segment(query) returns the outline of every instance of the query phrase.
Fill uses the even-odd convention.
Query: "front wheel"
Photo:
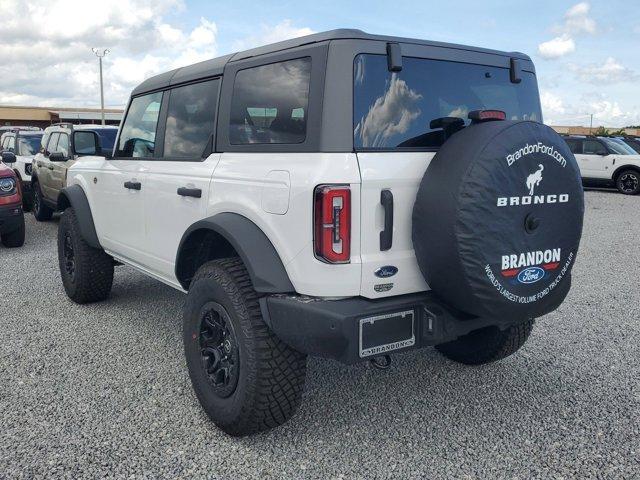
[[[62,280],[67,296],[74,302],[81,304],[99,301],[106,299],[110,293],[113,281],[114,267],[113,259],[101,249],[94,248],[85,241],[80,232],[80,227],[73,208],[67,208],[61,218],[58,231],[58,249],[59,267]]]
[[[18,229],[5,233],[1,235],[1,242],[5,247],[10,248],[20,247],[24,244],[25,238],[25,226],[24,217],[22,214],[21,216]]]
[[[479,365],[494,362],[506,358],[520,349],[526,342],[534,326],[534,320],[531,319],[502,330],[494,326],[476,330],[453,341],[436,346],[437,350],[444,356],[454,361],[469,365]]]
[[[274,335],[263,320],[257,296],[248,273],[240,258],[227,258],[208,262],[199,268],[191,283],[184,308],[183,329],[186,362],[195,393],[205,411],[215,424],[228,434],[235,436],[247,435],[278,426],[288,420],[295,412],[301,400],[306,373],[306,356],[290,348]]]
[[[619,174],[616,180],[616,186],[619,191],[624,194],[629,195],[635,195],[640,193],[640,172],[633,170],[626,170]]]
[[[39,221],[47,221],[51,219],[53,214],[53,210],[47,206],[44,202],[43,196],[38,182],[33,184],[33,201],[32,210],[35,218]]]

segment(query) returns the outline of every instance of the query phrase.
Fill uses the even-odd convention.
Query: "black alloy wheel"
[[[232,322],[227,312],[223,306],[215,302],[209,302],[203,306],[201,316],[199,340],[202,361],[202,365],[206,373],[208,379],[216,394],[222,398],[227,398],[235,391],[238,381],[240,368],[238,344]]]
[[[66,273],[67,273],[71,282],[75,282],[75,258],[71,232],[65,232],[63,246],[64,268]]]

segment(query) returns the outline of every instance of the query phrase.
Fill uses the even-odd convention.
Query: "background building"
[[[65,122],[77,124],[101,124],[101,110],[98,108],[68,108],[46,107],[10,106],[0,106],[0,126],[22,125],[39,127],[44,128],[54,123]],[[105,123],[111,125],[118,125],[122,118],[123,110],[119,109],[105,109]]]
[[[640,128],[614,128],[598,126],[591,127],[579,126],[550,126],[557,132],[563,134],[579,135],[600,134],[604,132],[608,134],[615,133],[622,133],[633,136],[640,136]]]

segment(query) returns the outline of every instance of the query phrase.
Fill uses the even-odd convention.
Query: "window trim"
[[[122,127],[125,123],[133,100],[140,97],[160,92],[162,93],[162,99],[156,129],[154,157],[126,157],[114,156],[107,160],[128,160],[151,161],[198,162],[204,162],[215,150],[215,145],[218,119],[220,108],[220,100],[222,79],[222,75],[215,75],[185,82],[177,83],[166,87],[143,92],[131,97],[127,105],[126,113],[119,129],[114,145],[114,153],[117,152],[117,148],[119,144]],[[212,131],[213,141],[209,140],[201,158],[188,157],[164,157],[164,141],[166,130],[166,123],[171,92],[173,89],[190,85],[217,80],[216,107]]]
[[[308,45],[264,55],[243,59],[236,62],[231,61],[225,66],[220,97],[216,137],[216,152],[253,152],[272,153],[295,152],[311,152],[320,151],[324,89],[329,43]],[[293,60],[301,59],[306,57],[310,58],[311,66],[307,112],[306,136],[303,142],[297,143],[287,143],[231,144],[229,139],[232,97],[236,74],[241,70]]]
[[[124,126],[128,117],[133,100],[145,96],[157,93],[162,93],[161,104],[157,121],[154,142],[154,144],[157,142],[159,126],[162,118],[162,106],[164,102],[165,94],[164,96],[165,89],[159,89],[151,91],[145,92],[135,96],[130,97],[127,107],[125,115],[118,130],[118,133],[114,145],[113,153],[114,153],[113,157],[107,160],[134,160],[138,161],[151,160],[155,160],[155,156],[157,155],[157,149],[154,145],[154,157],[126,157],[116,156],[115,154],[118,150],[121,135]]]

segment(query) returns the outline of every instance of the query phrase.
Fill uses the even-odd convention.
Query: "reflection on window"
[[[518,84],[510,83],[509,69],[444,61],[404,57],[402,72],[388,72],[386,55],[361,54],[356,57],[354,69],[354,143],[357,148],[428,148],[439,147],[450,136],[469,124],[468,113],[473,110],[494,109],[505,111],[508,119],[541,121],[541,116],[535,75],[524,71],[522,82]]]
[[[164,157],[193,158],[200,158],[203,154],[213,132],[219,79],[180,87],[171,90],[169,101],[165,135],[164,152]]]
[[[116,155],[120,157],[146,158],[153,157],[155,146],[155,142],[156,130],[162,97],[162,92],[156,92],[156,93],[144,95],[133,99],[127,112],[126,117],[119,139]]]
[[[237,73],[234,85],[231,110],[230,144],[257,144],[264,143],[288,144],[304,142],[306,136],[306,130],[311,62],[309,57],[242,70]]]
[[[28,135],[30,136],[19,137],[19,155],[24,156],[31,156],[36,154],[39,150],[42,137],[42,135]]]

